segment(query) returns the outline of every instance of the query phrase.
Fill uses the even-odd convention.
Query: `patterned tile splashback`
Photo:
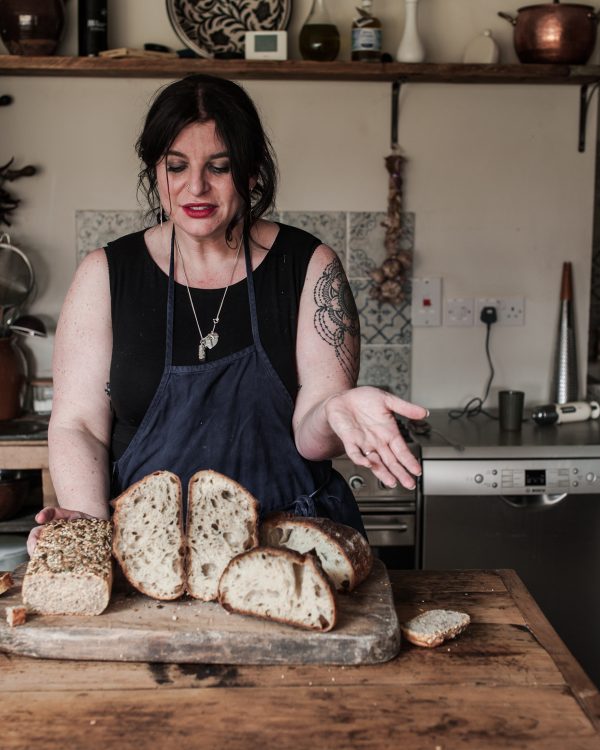
[[[270,218],[304,229],[317,236],[337,252],[347,273],[356,301],[361,323],[361,366],[359,384],[384,386],[402,398],[410,398],[410,379],[412,332],[410,295],[399,307],[386,303],[381,304],[369,297],[371,285],[370,272],[380,265],[385,257],[383,221],[386,213],[378,212],[304,212],[283,211],[273,213]],[[91,250],[125,234],[136,231],[145,225],[142,211],[82,211],[76,211],[77,257],[78,262]],[[414,248],[415,214],[407,213],[402,216],[404,226],[401,247],[409,251]]]

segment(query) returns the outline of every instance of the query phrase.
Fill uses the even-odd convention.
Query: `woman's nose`
[[[207,184],[202,173],[198,173],[197,175],[193,176],[187,184],[187,189],[189,193],[195,196],[199,196],[206,192]]]

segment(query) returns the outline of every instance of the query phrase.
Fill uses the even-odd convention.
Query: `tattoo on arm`
[[[348,282],[339,258],[335,257],[326,267],[315,285],[314,296],[316,307],[314,318],[315,327],[320,337],[334,348],[337,360],[351,383],[355,385],[358,378],[360,345],[360,332],[357,308]]]

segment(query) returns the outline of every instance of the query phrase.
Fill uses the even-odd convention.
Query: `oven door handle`
[[[372,531],[386,531],[407,532],[409,528],[408,524],[404,523],[392,524],[394,523],[382,524],[369,524],[367,520],[363,518],[364,525],[367,532]]]
[[[376,514],[393,515],[391,514],[414,515],[414,503],[411,507],[391,505],[367,505],[363,503],[359,505],[359,510],[363,515]]]
[[[522,495],[508,496],[500,495],[502,500],[512,507],[523,509],[528,509],[546,507],[550,507],[558,504],[568,496],[568,493],[551,494],[541,493],[542,494]]]

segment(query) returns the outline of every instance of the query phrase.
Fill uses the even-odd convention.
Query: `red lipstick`
[[[215,212],[217,208],[214,204],[196,203],[191,204],[187,204],[182,207],[186,215],[192,218],[203,219],[210,217]]]

